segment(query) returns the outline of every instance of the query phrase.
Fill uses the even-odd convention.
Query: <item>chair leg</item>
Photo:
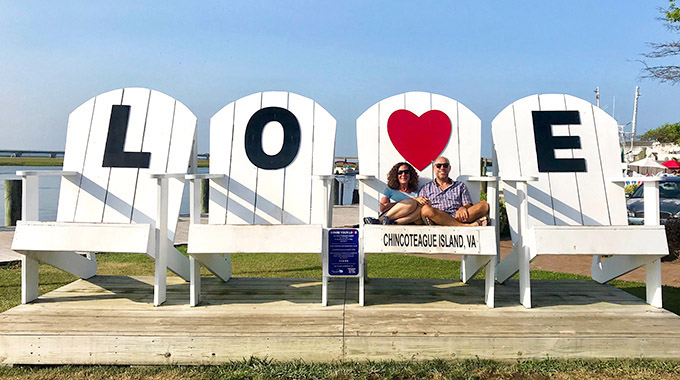
[[[530,268],[529,249],[526,247],[519,247],[519,274],[520,278],[519,283],[520,289],[520,303],[527,308],[532,308],[531,301],[530,274]]]
[[[364,276],[359,276],[359,306],[364,306],[364,295],[365,281]]]
[[[495,308],[495,272],[496,260],[493,256],[489,261],[486,266],[485,281],[485,301],[486,305],[490,308]]]
[[[323,274],[322,283],[322,306],[327,306],[328,302],[328,284],[329,280],[328,276],[324,275]]]
[[[194,307],[198,305],[200,301],[201,285],[201,273],[200,275],[201,266],[200,262],[191,255],[189,259],[190,261],[190,306]]]
[[[322,278],[322,306],[327,306],[328,302],[328,288],[329,276],[327,275],[328,269],[328,248],[327,250],[328,245],[326,242],[323,246],[321,254]]]
[[[157,245],[159,246],[155,260],[154,290],[154,306],[159,306],[166,301],[167,275],[167,256],[169,248],[165,238],[162,237],[158,240],[164,243]]]
[[[359,302],[359,306],[364,306],[365,296],[364,298],[365,290],[365,283],[367,280],[367,267],[365,257],[365,253],[362,244],[360,244],[359,253],[359,296],[358,294]]]
[[[21,264],[22,262],[22,285],[21,300],[22,304],[30,303],[32,301],[38,298],[38,269],[39,265],[38,261],[26,255],[22,255]]]
[[[646,299],[647,303],[657,308],[662,308],[663,301],[662,300],[661,264],[661,260],[657,258],[657,259],[645,265],[646,277]]]

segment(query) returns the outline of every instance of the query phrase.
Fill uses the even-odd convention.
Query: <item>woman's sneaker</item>
[[[383,216],[382,219],[382,224],[385,225],[396,225],[397,223],[393,220],[386,216]]]
[[[371,217],[366,217],[363,220],[365,225],[366,224],[380,224],[380,223],[379,219]]]

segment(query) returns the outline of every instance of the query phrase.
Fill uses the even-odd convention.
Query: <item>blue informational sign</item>
[[[359,276],[359,231],[356,229],[330,229],[328,237],[328,253],[329,257],[328,264],[328,274],[331,276]]]

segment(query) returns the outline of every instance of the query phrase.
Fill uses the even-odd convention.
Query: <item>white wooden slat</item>
[[[103,222],[108,223],[130,223],[139,169],[135,168],[111,168],[108,184],[108,189],[104,211]],[[122,105],[130,105],[130,112],[125,140],[124,151],[129,152],[141,152],[146,123],[146,119],[151,90],[140,88],[128,88],[124,89]]]
[[[139,169],[132,219],[134,223],[146,223],[154,225],[157,213],[157,180],[149,177],[150,173],[166,173],[170,141],[173,122],[175,115],[175,99],[156,91],[152,91],[150,97],[146,129],[142,146],[142,151],[151,153],[149,169]]]
[[[481,121],[474,113],[462,104],[452,99],[438,95],[433,95],[433,109],[438,109],[446,113],[452,121],[452,130],[449,143],[442,155],[450,159],[452,168],[450,174],[451,179],[462,180],[466,185],[474,202],[479,202],[480,193],[480,184],[476,182],[467,181],[466,178],[479,175],[479,157],[481,157]]]
[[[511,158],[519,157],[520,171],[522,176],[532,176],[540,178],[535,182],[529,182],[527,186],[527,191],[529,203],[528,207],[529,211],[528,225],[553,225],[555,222],[551,195],[550,182],[548,173],[539,173],[538,168],[534,135],[532,112],[534,110],[540,110],[539,100],[537,95],[524,98],[514,103],[514,117],[517,134],[516,138],[520,152],[511,154]],[[505,160],[505,157],[498,156],[498,161]],[[512,220],[516,222],[516,218]]]
[[[579,225],[583,223],[578,193],[579,189],[575,173],[569,172],[567,173],[549,173],[551,193],[553,197],[553,207],[556,225]],[[560,94],[539,95],[540,111],[562,111],[566,110],[565,96]],[[563,136],[576,135],[584,127],[577,125],[556,125],[552,127],[553,131],[553,136]],[[565,155],[573,158],[573,153],[570,149]]]
[[[286,172],[285,168],[274,170],[268,170],[257,168],[257,184],[255,189],[256,195],[255,224],[281,224],[283,215],[284,177]],[[283,130],[281,124],[276,122],[266,124],[262,133],[262,147],[266,154],[273,155],[277,154],[280,150],[283,140]],[[262,99],[261,108],[274,107],[279,107],[284,109],[288,109],[288,92],[262,92]]]
[[[185,105],[176,100],[175,106],[174,117],[166,173],[186,173],[191,159],[192,150],[197,124],[197,118]],[[168,237],[173,242],[179,216],[183,192],[185,187],[185,179],[171,178],[168,181]]]
[[[211,254],[225,253],[225,246],[228,254],[235,253],[320,253],[322,248],[323,234],[323,229],[321,225],[231,225],[191,224],[190,229],[188,247],[188,253]]]
[[[425,92],[408,92],[403,95],[405,99],[404,104],[404,108],[410,111],[420,118],[425,113],[433,109],[438,109],[433,107],[433,103],[432,94]],[[427,165],[422,171],[418,171],[419,175],[419,186],[422,186],[433,179],[432,165]],[[392,165],[387,165],[385,173],[388,173]],[[399,156],[399,161],[407,161],[400,154]],[[428,134],[428,131],[422,130],[421,133]],[[390,140],[385,140],[388,144],[392,145]],[[385,175],[384,179],[385,183],[387,179]],[[389,162],[385,162],[384,164],[389,164]],[[397,162],[395,160],[393,164]]]
[[[21,228],[17,228],[12,244],[12,249],[20,251],[63,251],[110,252],[121,252],[144,253],[148,251],[151,241],[150,226],[145,224],[130,224],[124,225],[116,224],[69,223],[39,222],[19,222]]]
[[[492,121],[492,136],[496,158],[494,162],[498,174],[501,178],[508,177],[521,177],[521,170],[519,156],[520,150],[517,144],[514,104],[511,104],[502,110]],[[514,183],[504,182],[502,186],[504,200],[509,223],[512,241],[517,241],[517,190]],[[498,275],[501,275],[500,271],[503,267],[499,267]]]
[[[336,128],[336,121],[330,113],[319,104],[315,102],[314,107],[314,119],[315,131],[314,135],[313,170],[312,175],[333,175],[333,169]]]
[[[315,136],[316,129],[314,118],[314,110],[315,104],[313,100],[290,92],[288,98],[288,108],[296,117],[300,125],[301,133],[300,148],[295,159],[285,170],[285,177],[283,207],[284,211],[283,224],[310,224],[312,182],[311,178],[314,162],[312,157],[313,151],[313,140]],[[318,129],[322,131],[324,126],[320,125]]]
[[[513,103],[502,110],[492,121],[492,137],[494,144],[494,148],[498,156],[497,165],[498,175],[505,177],[519,177],[523,175],[520,165],[520,156],[521,152],[518,144],[515,117],[515,104]]]
[[[470,176],[476,176],[480,175],[481,139],[481,120],[470,110],[462,104],[458,102],[458,125],[459,139],[461,143],[459,147],[460,151],[460,164],[461,176],[465,177]],[[479,201],[481,184],[475,181],[467,181],[466,183],[472,198],[475,203]]]
[[[228,191],[228,178],[231,162],[234,111],[235,102],[232,102],[220,110],[211,118],[210,125],[210,166],[209,170],[211,174],[224,174],[226,177],[210,180],[209,201],[209,224],[225,224],[226,220]]]
[[[103,160],[111,113],[112,105],[120,105],[123,97],[123,89],[108,92],[97,96],[88,140],[80,188],[74,220],[78,222],[101,222],[102,220],[110,172],[110,168],[102,167]]]
[[[76,176],[62,177],[60,186],[57,216],[57,221],[72,222],[74,219],[81,178],[89,133],[96,98],[92,98],[80,106],[70,114],[68,124],[63,165],[63,170],[68,171],[72,171],[80,173]]]
[[[379,115],[380,103],[377,103],[368,109],[357,118],[356,127],[358,154],[358,158],[361,163],[361,169],[362,175],[371,175],[377,177],[379,176],[378,165],[379,159],[378,152],[375,148],[379,143],[379,129],[374,126],[379,125]]]
[[[336,120],[320,104],[314,103],[314,137],[312,159],[313,163],[312,172],[313,175],[331,175],[333,172],[333,164],[335,148]],[[324,211],[324,208],[319,205],[326,204],[330,205],[330,188],[327,192],[323,187],[323,181],[312,180],[312,200],[311,223],[330,224],[330,218],[332,214],[332,206],[329,207],[327,216]]]
[[[432,103],[431,94],[427,92],[408,92],[404,94],[404,108],[410,111],[419,117],[428,111],[432,110]]]
[[[461,174],[461,152],[459,140],[459,131],[460,127],[459,118],[459,106],[458,102],[450,98],[440,95],[432,94],[432,108],[444,112],[449,118],[451,122],[451,134],[447,145],[440,155],[449,159],[451,166],[451,170],[449,175],[453,180],[458,180]],[[423,172],[423,176],[429,180],[434,179],[434,171],[430,164]]]
[[[582,149],[572,149],[574,158],[583,158],[586,162],[586,173],[576,173],[576,179],[578,186],[579,203],[581,208],[583,225],[610,225],[610,221],[605,191],[607,179],[603,174],[601,163],[601,153],[598,140],[595,121],[593,114],[594,105],[572,96],[565,95],[566,106],[567,110],[579,110],[581,125],[571,127],[571,135],[579,136]]]
[[[594,108],[593,113],[597,130],[597,137],[600,149],[602,170],[605,181],[606,197],[610,218],[611,225],[627,225],[627,214],[625,202],[625,195],[623,187],[619,184],[610,182],[609,179],[620,177],[621,173],[620,154],[620,149],[618,137],[618,123],[609,115],[599,108]]]
[[[247,124],[253,114],[261,109],[262,93],[256,93],[237,100],[235,106],[234,126],[230,174],[228,186],[229,192],[227,207],[227,224],[250,224],[254,223],[255,205],[255,192],[257,177],[257,167],[250,162],[245,151],[245,132]]]
[[[375,127],[379,125],[379,117],[380,103],[377,103],[360,115],[356,122],[358,157],[361,168],[361,174],[373,176],[379,181],[378,177],[379,175],[379,149],[375,149],[379,144],[379,128]],[[360,203],[360,217],[377,216],[373,215],[378,208],[379,196],[379,192],[374,190],[372,186],[364,186],[360,185],[360,197],[362,200]]]
[[[405,94],[399,94],[381,101],[379,108],[379,136],[377,149],[379,153],[378,158],[378,178],[386,184],[387,175],[390,170],[397,162],[407,161],[396,149],[391,142],[388,131],[388,120],[391,114],[395,111],[406,108],[405,99]]]
[[[664,226],[547,226],[535,228],[535,250],[543,254],[556,254],[605,255],[614,253],[618,255],[638,255],[665,256],[669,250],[665,236]]]

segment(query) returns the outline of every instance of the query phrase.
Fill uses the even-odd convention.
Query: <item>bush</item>
[[[680,255],[680,219],[676,218],[670,218],[666,220],[665,227],[667,239],[669,250],[669,255],[663,258],[662,257],[662,261],[672,261],[677,259]]]
[[[501,237],[510,237],[510,233],[509,222],[507,212],[505,205],[505,201],[502,197],[499,201],[499,217],[500,233],[499,231]]]
[[[624,190],[626,194],[632,194],[639,186],[639,184],[629,184],[624,187]]]
[[[500,237],[510,237],[510,231],[508,218],[504,199],[500,197],[499,202],[499,215]],[[488,201],[486,192],[481,191],[480,196],[480,200]]]

